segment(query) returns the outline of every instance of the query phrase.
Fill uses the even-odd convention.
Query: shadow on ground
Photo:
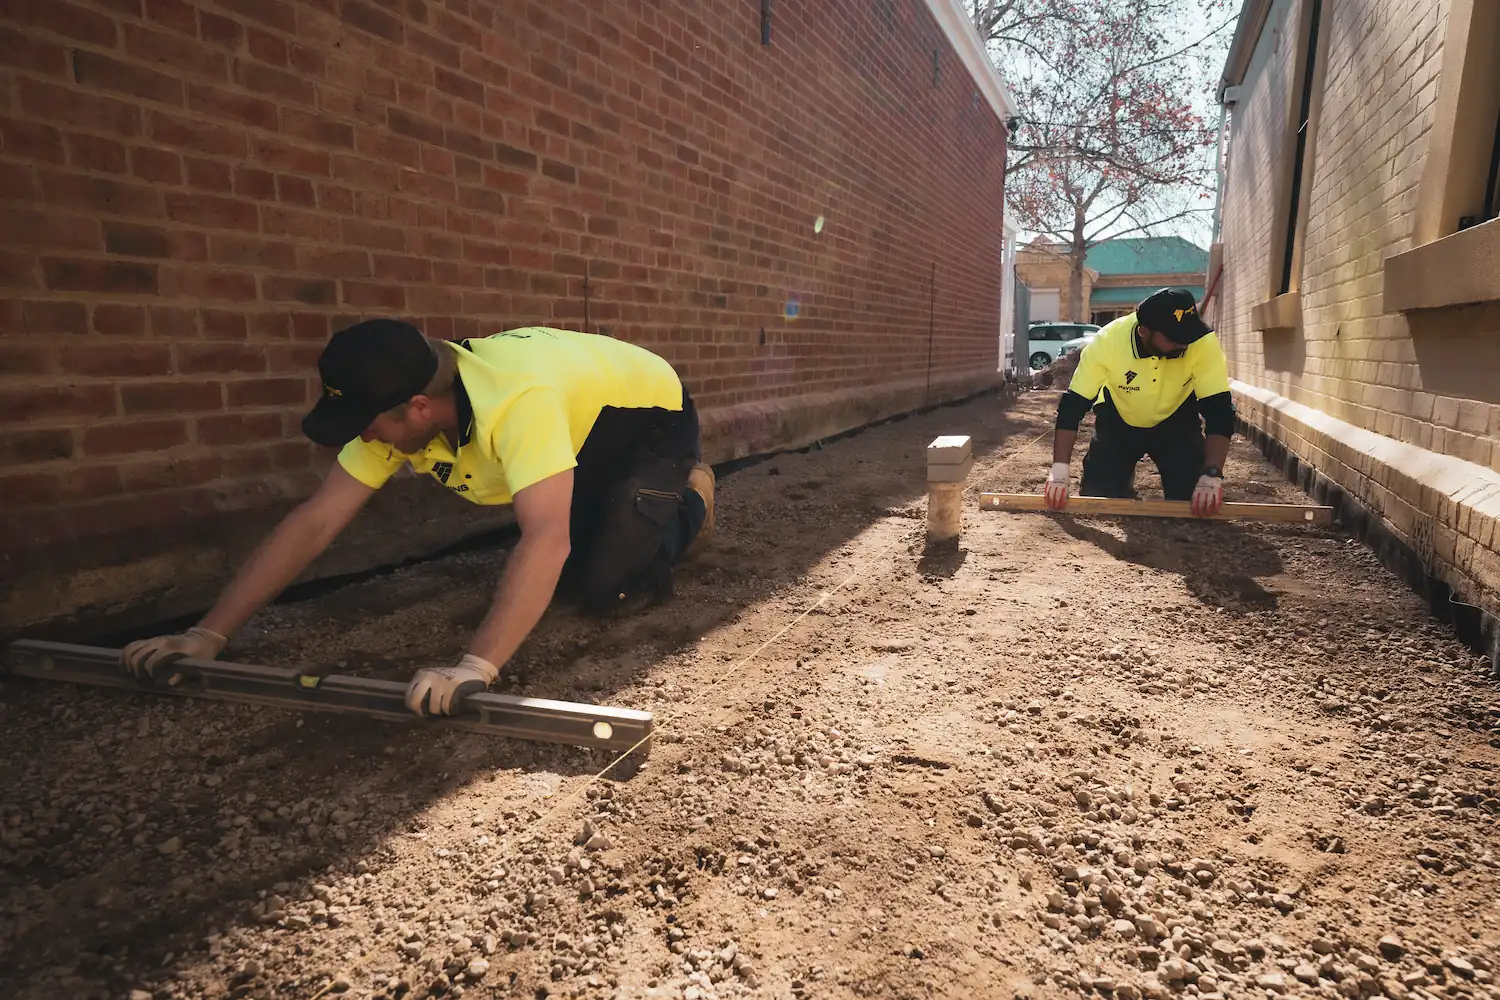
[[[1133,517],[1087,519],[1059,517],[1059,526],[1071,536],[1093,544],[1122,561],[1178,575],[1191,594],[1202,603],[1235,611],[1268,611],[1277,608],[1277,597],[1258,581],[1281,574],[1284,568],[1278,548],[1260,530],[1225,521],[1204,522]],[[1090,521],[1109,522],[1116,532]]]
[[[956,575],[965,563],[969,555],[969,550],[963,547],[949,546],[934,546],[923,551],[917,565],[918,572],[925,576],[950,579]]]
[[[450,791],[505,770],[525,772],[521,796],[484,820],[492,831],[526,823],[565,776],[597,772],[609,758],[573,748],[532,745],[422,726],[9,680],[0,695],[0,897],[0,984],[8,997],[117,997],[156,975],[174,954],[204,948],[206,936],[255,918],[251,907],[274,910],[275,897],[304,897],[313,886],[378,862],[391,838],[421,833],[424,813]],[[860,435],[744,467],[721,481],[716,545],[681,574],[672,601],[626,620],[598,622],[554,607],[506,670],[507,692],[598,703],[665,680],[656,669],[673,658],[710,655],[705,639],[779,592],[791,594],[815,564],[900,508],[918,504],[925,492],[925,446],[935,435],[957,431],[974,436],[976,457],[997,453],[1036,421],[1008,415],[1008,401],[991,396],[881,425]],[[466,552],[262,612],[226,653],[235,660],[404,680],[418,666],[455,660],[487,607],[505,555],[498,550]],[[923,560],[922,572],[951,576],[966,552]]]

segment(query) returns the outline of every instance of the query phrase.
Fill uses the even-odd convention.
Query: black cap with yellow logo
[[[357,437],[380,415],[424,391],[437,370],[438,360],[421,331],[408,323],[387,319],[366,320],[335,333],[325,348],[318,361],[323,395],[301,422],[306,437],[323,447],[340,447]]]
[[[1184,346],[1190,345],[1213,331],[1199,315],[1194,296],[1184,288],[1162,288],[1143,300],[1136,309],[1138,323],[1148,329],[1158,331],[1174,342]]]

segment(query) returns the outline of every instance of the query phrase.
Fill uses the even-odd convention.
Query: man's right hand
[[[198,625],[181,633],[140,640],[127,645],[121,652],[121,661],[132,675],[154,677],[157,668],[184,658],[202,660],[214,660],[227,644],[227,637]]]
[[[1053,510],[1064,510],[1069,497],[1069,481],[1070,471],[1068,463],[1056,462],[1052,466],[1043,491],[1047,506]]]

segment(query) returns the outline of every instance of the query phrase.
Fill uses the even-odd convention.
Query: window
[[[1490,0],[1450,0],[1433,119],[1417,193],[1411,249],[1385,259],[1384,309],[1405,312],[1500,300],[1500,276],[1491,263],[1500,252],[1500,94],[1500,60],[1494,59],[1494,40],[1500,37],[1500,4]]]
[[[1452,0],[1444,46],[1431,146],[1419,189],[1416,243],[1424,244],[1489,221],[1500,215],[1496,176],[1500,161],[1500,72],[1493,55],[1494,39],[1500,35],[1500,6],[1490,0]]]
[[[1467,216],[1460,219],[1459,228],[1464,229],[1474,224],[1491,220],[1500,216],[1500,204],[1497,204],[1497,175],[1500,175],[1500,112],[1497,112],[1495,134],[1492,147],[1482,210],[1478,220]]]
[[[1312,124],[1312,110],[1322,7],[1322,0],[1310,0],[1300,92],[1294,155],[1290,179],[1290,192],[1286,223],[1282,268],[1277,294],[1283,294],[1293,290],[1294,265],[1299,262],[1300,254],[1302,209],[1305,198],[1303,187],[1305,181],[1311,181],[1307,168]]]
[[[1316,134],[1321,97],[1324,57],[1323,0],[1302,0],[1297,9],[1300,20],[1294,57],[1297,71],[1287,97],[1288,132],[1282,150],[1277,185],[1280,212],[1275,224],[1268,292],[1273,298],[1299,291],[1307,205],[1312,183]]]
[[[1300,289],[1308,206],[1315,172],[1315,156],[1329,33],[1324,27],[1325,0],[1300,0],[1294,7],[1287,36],[1294,39],[1291,64],[1295,69],[1285,97],[1286,131],[1276,166],[1275,197],[1276,214],[1271,223],[1271,242],[1265,288],[1268,298],[1252,307],[1252,329],[1264,331],[1293,331],[1302,328]]]

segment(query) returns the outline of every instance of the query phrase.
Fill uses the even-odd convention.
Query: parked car
[[[1097,331],[1085,334],[1063,343],[1060,347],[1059,352],[1059,356],[1067,354],[1071,352],[1080,351],[1097,337]]]
[[[1100,327],[1096,324],[1043,321],[1028,326],[1027,334],[1030,366],[1032,370],[1038,370],[1055,361],[1063,352],[1065,347],[1078,341],[1085,342],[1099,331]]]

